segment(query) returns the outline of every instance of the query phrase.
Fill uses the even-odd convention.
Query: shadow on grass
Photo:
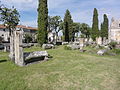
[[[38,58],[33,58],[26,60],[25,59],[25,63],[26,65],[39,62],[39,61],[43,61],[44,59],[44,57],[36,57]]]
[[[7,60],[0,60],[0,64],[1,63],[7,62]]]

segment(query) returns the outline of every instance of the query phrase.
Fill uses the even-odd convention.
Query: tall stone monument
[[[18,66],[23,66],[24,64],[23,52],[22,41],[23,36],[23,32],[19,29],[20,30],[15,30],[14,33],[15,37],[14,35],[14,43],[15,57],[15,64],[20,65]]]
[[[96,38],[97,45],[102,45],[102,38],[100,37],[98,38]]]
[[[83,49],[85,40],[83,39],[85,38],[80,38],[80,49]]]

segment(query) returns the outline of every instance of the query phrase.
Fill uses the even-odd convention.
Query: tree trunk
[[[58,37],[58,33],[56,31],[56,42],[57,44]]]
[[[14,60],[14,35],[13,31],[9,32],[11,33],[10,36],[10,58],[13,62]]]

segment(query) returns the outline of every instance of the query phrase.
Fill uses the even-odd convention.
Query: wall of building
[[[2,37],[4,41],[8,41],[9,39],[9,30],[8,29],[0,28],[0,37]]]
[[[35,29],[30,29],[26,27],[27,28],[24,28],[25,26],[22,28],[21,26],[20,28],[18,27],[17,29],[23,28],[21,30],[23,31],[23,40],[24,38],[25,33],[26,34],[30,34],[32,36],[33,40],[34,42],[36,38],[36,36],[37,30]],[[7,29],[2,25],[1,24],[0,31],[0,37],[2,37],[5,42],[8,42],[9,40],[9,30]]]
[[[120,43],[120,20],[116,20],[113,18],[112,18],[109,32],[109,39],[110,41],[114,41],[118,43]]]

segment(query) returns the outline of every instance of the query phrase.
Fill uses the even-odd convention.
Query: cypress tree
[[[101,27],[100,34],[101,37],[104,37],[103,27],[103,23],[101,23]]]
[[[99,38],[99,29],[98,22],[99,24],[98,17],[98,12],[96,8],[94,8],[93,23],[92,26],[91,36],[94,41],[95,41],[98,36]]]
[[[104,36],[107,40],[108,38],[108,33],[109,25],[109,21],[106,14],[104,14],[104,20],[102,25],[101,26],[101,36],[103,40]]]
[[[47,32],[48,22],[48,13],[47,0],[39,0],[38,11],[38,32],[37,39],[39,44],[41,45],[45,43],[47,43],[47,38],[48,40],[47,36]]]
[[[73,35],[73,29],[72,25],[73,27],[73,22],[72,17],[69,10],[66,10],[65,16],[64,19],[64,32],[63,32],[65,37],[65,41],[68,42],[72,39]]]

